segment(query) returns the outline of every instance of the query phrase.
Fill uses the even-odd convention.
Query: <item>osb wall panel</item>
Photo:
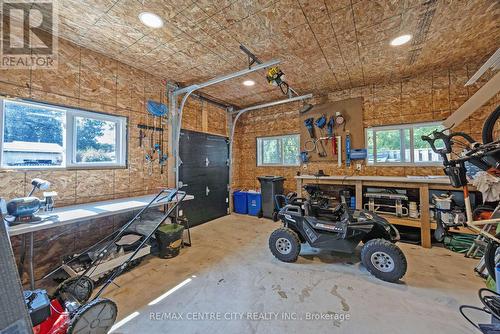
[[[128,117],[128,169],[76,170],[7,171],[0,172],[0,197],[7,199],[25,196],[31,189],[30,180],[37,177],[49,180],[52,184],[51,189],[59,193],[55,203],[57,207],[68,205],[155,193],[158,187],[167,185],[167,166],[161,175],[159,163],[153,163],[153,168],[149,169],[144,160],[145,150],[139,146],[139,135],[138,124],[146,124],[160,126],[159,120],[154,121],[145,111],[145,103],[149,98],[166,104],[165,91],[161,79],[152,75],[61,39],[59,45],[59,67],[54,70],[0,70],[0,96],[28,98],[33,100]],[[84,222],[61,229],[52,229],[36,234],[35,247],[36,278],[38,279],[59,264],[63,257],[88,247],[128,219],[130,215],[119,215],[114,217]],[[201,103],[196,99],[190,99],[185,108],[183,128],[226,135],[225,110],[208,103]],[[17,258],[19,255],[20,237],[13,237],[12,241]],[[167,124],[161,124],[165,131],[163,138],[163,147],[168,148]],[[206,126],[202,127],[202,115],[206,111],[208,122]],[[160,142],[159,134],[155,133],[154,142]],[[49,243],[48,240],[56,235],[61,235]]]
[[[311,103],[317,104],[357,97],[363,97],[363,111],[364,127],[444,120],[480,88],[492,76],[488,73],[474,85],[467,87],[462,86],[477,69],[477,65],[468,65],[461,67],[431,72],[386,84],[364,86],[351,89],[332,92],[324,96],[315,97]],[[320,168],[330,175],[370,175],[393,176],[420,175],[442,175],[442,167],[408,167],[404,166],[388,167],[363,166],[361,172],[356,172],[352,163],[350,168],[343,167],[338,168],[336,163],[326,162],[312,162],[302,167],[256,167],[256,137],[298,133],[303,125],[298,112],[301,106],[298,102],[245,114],[239,120],[235,134],[234,169],[233,188],[255,189],[259,187],[258,176],[267,175],[281,175],[286,177],[285,186],[286,191],[296,190],[294,177],[298,171],[304,174],[316,173]],[[456,130],[465,131],[480,141],[482,125],[485,119],[500,101],[500,93],[463,122],[456,126]]]

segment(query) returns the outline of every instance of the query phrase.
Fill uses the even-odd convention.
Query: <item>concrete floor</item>
[[[427,249],[407,244],[399,244],[408,259],[408,271],[401,284],[390,284],[374,278],[360,264],[357,256],[322,253],[308,247],[303,249],[297,263],[283,263],[274,258],[268,248],[268,235],[280,225],[269,220],[240,215],[230,215],[192,229],[193,247],[183,249],[177,258],[166,260],[150,257],[138,267],[116,280],[120,287],[111,286],[106,295],[117,303],[119,310],[119,319],[130,319],[114,330],[114,333],[249,333],[325,333],[332,330],[339,333],[469,333],[474,331],[459,314],[458,306],[465,303],[478,306],[477,291],[485,283],[473,274],[473,268],[477,261],[438,247]],[[147,304],[167,293],[166,297],[151,305]],[[312,316],[320,316],[324,318],[311,320]],[[213,320],[201,320],[204,315]],[[175,291],[166,292],[177,286]]]

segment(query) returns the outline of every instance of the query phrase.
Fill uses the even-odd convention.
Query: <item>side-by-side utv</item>
[[[406,272],[407,262],[402,250],[394,243],[400,239],[396,228],[385,219],[372,212],[364,210],[354,210],[349,208],[344,200],[333,208],[323,203],[296,198],[279,210],[278,215],[284,226],[274,231],[269,238],[269,247],[274,256],[283,262],[296,262],[301,249],[301,244],[308,243],[311,247],[345,253],[353,253],[360,242],[364,242],[361,252],[361,259],[363,264],[371,274],[384,281],[395,282],[401,279]]]

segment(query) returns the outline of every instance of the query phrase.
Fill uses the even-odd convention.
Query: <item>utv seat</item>
[[[335,223],[340,220],[343,213],[343,208],[341,204],[339,204],[333,208],[321,208],[318,206],[313,205],[308,201],[303,202],[304,211],[304,215],[307,216],[313,217],[328,223]]]

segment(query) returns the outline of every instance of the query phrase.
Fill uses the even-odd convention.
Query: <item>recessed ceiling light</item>
[[[399,46],[404,44],[410,41],[412,37],[412,35],[406,34],[404,35],[402,35],[393,39],[390,43],[393,46]]]
[[[153,13],[149,12],[140,12],[139,17],[140,21],[145,25],[151,28],[159,28],[163,26],[163,20],[157,15]]]
[[[251,86],[255,85],[255,81],[251,80],[245,80],[243,83],[243,85],[247,86]]]

